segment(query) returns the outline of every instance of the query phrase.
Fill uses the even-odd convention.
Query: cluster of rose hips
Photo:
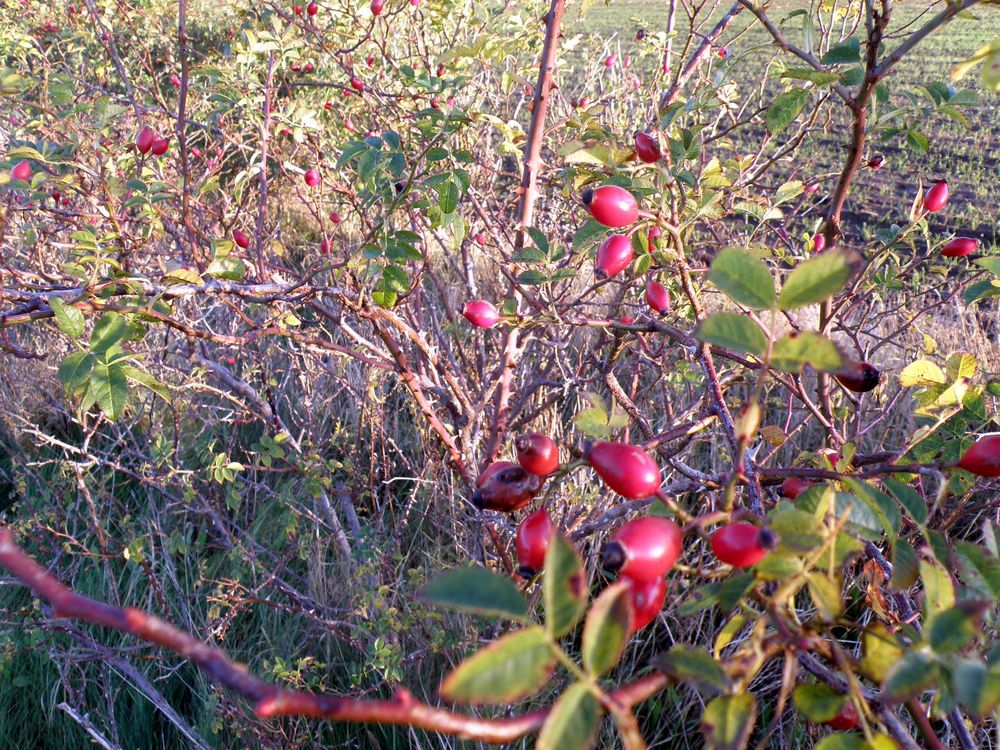
[[[160,156],[166,153],[169,147],[169,138],[160,138],[152,129],[147,126],[143,126],[138,132],[135,138],[135,144],[138,151],[142,154],[152,153],[153,155]]]

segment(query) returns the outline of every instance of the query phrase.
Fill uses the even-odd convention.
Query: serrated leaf
[[[59,365],[59,376],[68,394],[87,384],[96,359],[90,352],[75,352],[66,356]]]
[[[937,560],[927,560],[921,559],[920,564],[921,581],[923,580],[926,604],[926,615],[932,616],[954,606],[955,602],[954,586],[949,572]]]
[[[895,501],[869,483],[852,477],[844,478],[844,484],[858,497],[869,506],[878,517],[886,534],[890,538],[895,538],[898,534],[901,522],[901,515]]]
[[[661,671],[679,681],[698,683],[720,690],[724,689],[728,683],[725,672],[719,664],[713,657],[700,647],[683,644],[679,644],[672,647],[669,652],[660,655],[655,658],[655,666]]]
[[[898,539],[893,546],[893,572],[890,581],[890,587],[900,590],[904,590],[915,584],[919,577],[919,559],[914,549],[904,540]]]
[[[100,356],[106,354],[108,350],[123,339],[129,330],[124,317],[114,311],[102,315],[95,325],[90,340],[90,349],[95,355]]]
[[[767,338],[757,325],[746,316],[736,313],[723,313],[713,314],[702,320],[696,328],[695,335],[700,341],[736,351],[747,352],[763,357],[767,347]]]
[[[206,270],[206,273],[213,277],[236,281],[242,280],[246,273],[247,268],[245,263],[239,258],[230,256],[216,259],[212,261]]]
[[[818,371],[834,371],[843,366],[843,357],[833,342],[818,333],[810,331],[791,332],[774,343],[771,354],[771,365],[776,369],[787,372],[801,373],[807,365]]]
[[[587,584],[586,573],[581,559],[573,546],[562,535],[557,533],[553,537],[546,552],[545,563],[545,572],[542,585],[547,629],[557,639],[572,629],[584,611],[587,599]]]
[[[796,88],[781,94],[774,99],[767,109],[765,116],[765,124],[771,135],[777,135],[784,131],[799,115],[809,99],[809,92],[804,89]]]
[[[796,710],[809,721],[817,723],[823,723],[837,716],[848,700],[847,696],[836,693],[829,687],[825,685],[807,683],[796,686],[793,692],[793,700]]]
[[[960,651],[976,636],[975,613],[967,607],[959,606],[953,607],[936,614],[931,620],[927,630],[927,638],[932,650],[939,654],[947,654]]]
[[[899,380],[902,387],[943,385],[947,383],[944,373],[937,365],[926,360],[918,360],[905,367],[899,375]]]
[[[833,65],[859,63],[860,59],[860,41],[853,37],[831,46],[821,59],[821,62],[825,65]]]
[[[108,364],[98,360],[94,365],[90,378],[89,393],[100,408],[102,412],[112,420],[116,420],[124,410],[128,394],[128,382],[125,373],[124,365],[120,363]]]
[[[556,663],[556,656],[547,635],[541,627],[536,626],[517,631],[502,637],[469,657],[446,677],[441,687],[441,693],[447,700],[472,704],[493,703],[497,704],[508,703],[534,693],[548,681]]]
[[[841,290],[854,273],[860,259],[855,253],[844,250],[832,250],[817,255],[798,265],[787,278],[778,298],[778,305],[783,310],[791,310],[810,304],[822,302]]]
[[[775,302],[776,295],[773,277],[766,264],[746,251],[731,246],[722,250],[713,261],[706,278],[734,301],[752,310],[762,310],[771,308]]]
[[[125,376],[132,382],[137,383],[149,389],[169,403],[171,400],[171,394],[168,386],[151,374],[127,364],[124,368]]]
[[[1000,560],[986,552],[983,548],[968,542],[960,541],[955,544],[955,551],[959,564],[964,582],[983,596],[1000,599]]]
[[[528,613],[528,603],[512,580],[477,565],[470,565],[444,572],[431,581],[418,595],[423,601],[439,606],[472,613],[504,617],[524,622]]]
[[[602,712],[600,705],[587,685],[578,682],[571,685],[562,695],[552,709],[541,730],[535,747],[539,750],[584,750],[591,747],[599,725]]]
[[[904,654],[890,669],[883,684],[883,689],[888,697],[897,700],[901,700],[918,695],[933,685],[938,676],[938,670],[935,662],[931,656],[920,651],[911,651]]]
[[[753,729],[756,718],[756,702],[749,692],[734,696],[721,696],[708,703],[702,715],[701,725],[708,750],[741,750],[746,747]]]
[[[718,605],[721,611],[725,613],[731,612],[739,602],[756,584],[756,579],[753,574],[745,572],[739,572],[725,580],[720,586],[718,596]]]
[[[630,635],[633,616],[629,582],[620,580],[603,591],[594,602],[587,616],[584,628],[582,642],[582,658],[585,669],[597,677],[607,672],[617,663]]]
[[[84,316],[82,312],[74,306],[68,305],[59,297],[53,297],[49,299],[49,304],[54,314],[59,329],[65,334],[75,339],[80,338],[84,332]]]
[[[886,478],[883,483],[887,490],[899,503],[907,513],[917,524],[922,526],[926,522],[928,511],[926,503],[920,496],[915,489],[893,478]]]

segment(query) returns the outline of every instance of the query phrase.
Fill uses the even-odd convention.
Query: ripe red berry
[[[372,67],[374,66],[375,58],[374,54],[369,53],[366,58],[366,63],[368,67]]]
[[[154,131],[147,126],[143,126],[138,132],[135,139],[136,146],[140,153],[145,154],[149,152],[156,138]]]
[[[159,138],[154,141],[151,146],[151,153],[157,156],[161,156],[166,153],[169,147],[169,139],[165,138]]]
[[[881,374],[879,369],[867,362],[846,362],[842,369],[834,374],[836,379],[847,389],[856,392],[868,392],[877,387],[880,381]]]
[[[586,459],[611,490],[631,499],[640,499],[656,494],[662,481],[659,469],[654,460],[642,449],[631,444],[607,442],[596,442],[585,449]]]
[[[315,68],[313,64],[314,63],[308,62],[303,66],[303,71],[307,73],[309,73],[313,72]]]
[[[616,54],[609,54],[604,61],[604,66],[607,68],[612,68],[617,58]]]
[[[531,578],[543,568],[547,549],[553,534],[554,527],[548,514],[543,508],[525,517],[518,527],[515,542],[520,575],[525,578]]]
[[[662,314],[668,311],[670,307],[670,299],[669,294],[665,287],[652,279],[648,279],[645,291],[645,300],[648,306],[658,314]]]
[[[812,183],[805,186],[804,190],[808,194],[812,194],[816,193],[819,189],[819,183]]]
[[[341,217],[337,211],[331,211],[329,215],[329,219],[335,226],[341,222]]]
[[[232,234],[233,240],[238,247],[245,249],[249,247],[250,239],[245,233],[238,229],[235,229]]]
[[[171,83],[176,87],[181,87],[182,82],[179,76],[175,74],[172,74],[171,79]]]
[[[645,581],[661,578],[675,563],[681,551],[682,534],[680,528],[671,520],[656,516],[646,516],[628,522],[618,529],[605,546],[602,553],[602,564],[605,569],[637,581]]]
[[[728,55],[728,49],[725,47],[721,47],[717,53],[719,58],[725,60]]]
[[[53,191],[51,195],[52,199],[53,199],[54,203],[58,203],[62,194],[58,191]]]
[[[878,170],[883,166],[884,162],[884,157],[880,155],[876,155],[868,160],[868,167],[874,170]]]
[[[859,718],[852,701],[848,699],[837,716],[825,722],[828,726],[837,731],[849,731],[858,727],[859,723]]]
[[[832,467],[836,467],[840,460],[839,452],[831,448],[822,448],[817,451],[817,454],[826,458]]]
[[[381,14],[384,8],[384,0],[371,0],[370,7],[371,12],[375,17]]]
[[[519,466],[515,464],[502,467],[492,472],[488,469],[477,483],[477,488],[470,499],[477,508],[505,512],[513,512],[527,505],[541,487],[543,479],[527,472]]]
[[[31,163],[26,160],[18,163],[11,169],[11,179],[28,182],[31,179],[32,171]]]
[[[319,185],[321,180],[319,172],[314,169],[309,169],[304,174],[304,182],[310,187],[315,187]]]
[[[945,257],[964,257],[978,250],[979,246],[979,240],[975,238],[963,237],[956,237],[943,247],[941,253]]]
[[[486,236],[481,232],[474,234],[474,240],[477,244],[481,246],[485,246],[486,242]]]
[[[1000,434],[982,437],[978,440],[964,453],[958,465],[963,469],[979,476],[990,477],[1000,477]]]
[[[306,11],[309,16],[313,16],[317,15],[319,8],[317,2],[311,2],[306,6]]]
[[[356,77],[351,77],[350,81],[350,85],[354,90],[359,91],[363,91],[365,86],[364,82],[360,79]]]
[[[496,461],[489,465],[476,480],[476,487],[479,488],[498,472],[504,469],[518,466],[517,463],[510,461]]]
[[[926,211],[931,212],[935,212],[940,210],[947,204],[949,196],[949,188],[946,180],[939,180],[929,187],[924,196],[923,205]]]
[[[303,10],[301,6],[299,5],[293,5],[293,11],[294,15],[299,16],[301,15]]]
[[[738,568],[750,567],[761,560],[773,546],[773,536],[768,529],[760,529],[750,523],[740,522],[721,527],[712,534],[710,542],[714,554],[722,562]]]
[[[630,599],[633,611],[632,632],[634,634],[654,620],[662,608],[665,600],[667,589],[665,580],[660,576],[647,581],[631,580],[630,587]]]
[[[785,497],[793,500],[812,486],[812,482],[796,477],[788,477],[782,483],[779,490],[781,495]]]
[[[640,160],[646,163],[656,163],[661,157],[661,151],[658,141],[652,136],[640,130],[636,130],[634,134],[636,154]]]
[[[636,221],[638,217],[638,208],[636,200],[633,195],[623,188],[616,185],[604,185],[592,190],[588,189],[582,195],[583,203],[587,206],[594,219],[605,226],[614,228],[626,226]]]
[[[826,237],[821,233],[817,233],[812,238],[814,253],[822,253],[826,246]]]
[[[547,476],[555,472],[559,467],[559,452],[557,444],[548,436],[538,433],[534,433],[526,436],[519,437],[516,442],[518,464],[526,471],[541,477]]]
[[[636,40],[641,41],[644,39],[645,35],[646,32],[642,29],[638,29],[635,36]]]
[[[473,300],[465,303],[462,312],[463,316],[471,323],[477,327],[488,328],[495,326],[500,319],[500,314],[491,302],[483,300]]]
[[[598,248],[595,263],[595,269],[598,277],[612,277],[628,267],[632,260],[634,251],[630,238],[626,235],[612,234],[607,237]]]

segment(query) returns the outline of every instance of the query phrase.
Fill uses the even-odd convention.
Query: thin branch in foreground
[[[202,642],[165,620],[135,608],[120,608],[78,594],[64,585],[16,545],[12,530],[0,526],[0,565],[51,605],[55,616],[105,626],[171,650],[188,660],[215,680],[254,703],[255,711],[259,717],[302,716],[339,721],[404,725],[495,744],[508,743],[541,728],[549,712],[545,709],[507,718],[494,719],[471,716],[421,703],[407,690],[398,688],[392,700],[362,700],[341,696],[286,690],[259,678],[220,649]],[[666,676],[658,673],[648,675],[609,694],[610,698],[626,708],[645,700],[668,684]]]

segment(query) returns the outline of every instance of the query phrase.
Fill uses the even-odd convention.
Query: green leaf
[[[917,524],[922,526],[926,522],[928,511],[926,503],[920,495],[911,487],[893,478],[888,478],[883,481],[884,486],[899,503],[907,513]]]
[[[793,701],[797,711],[809,721],[817,723],[825,722],[837,716],[847,701],[847,696],[838,694],[826,685],[814,684],[800,684],[793,690]]]
[[[960,605],[948,609],[935,615],[932,619],[928,628],[927,638],[932,650],[939,654],[947,654],[959,651],[965,647],[976,635],[975,618],[975,610],[967,606]]]
[[[128,327],[125,318],[116,312],[110,312],[101,316],[95,325],[90,340],[90,348],[93,353],[99,356],[103,355],[112,347],[123,339],[127,333]]]
[[[169,388],[166,384],[150,374],[133,366],[127,365],[124,368],[125,374],[129,381],[139,384],[149,389],[169,403],[171,400],[171,394]]]
[[[439,606],[472,613],[504,617],[524,622],[528,613],[528,603],[512,580],[477,565],[470,565],[444,572],[431,581],[418,595],[421,600]]]
[[[963,581],[981,595],[990,598],[1000,599],[1000,559],[989,554],[981,547],[970,542],[958,541],[955,546],[955,551],[962,574]]]
[[[890,581],[890,587],[900,590],[904,590],[915,584],[919,577],[919,559],[913,547],[902,539],[898,539],[893,546],[893,572]]]
[[[778,298],[778,305],[783,310],[789,310],[824,301],[842,289],[853,274],[860,260],[856,253],[844,250],[831,250],[815,256],[798,265],[787,278]]]
[[[441,687],[441,694],[449,700],[465,703],[508,703],[534,693],[548,681],[556,663],[556,655],[545,631],[539,625],[514,632],[501,638],[469,657],[446,677]]]
[[[753,696],[747,693],[733,696],[721,696],[711,701],[705,708],[701,721],[701,726],[705,737],[707,750],[741,750],[747,746],[756,718],[756,705]]]
[[[1000,706],[1000,669],[995,665],[989,666],[982,662],[971,659],[958,659],[952,669],[952,686],[957,700],[966,708],[979,717],[988,716]]]
[[[556,534],[551,541],[546,552],[543,581],[543,595],[546,617],[546,628],[556,639],[569,632],[580,618],[586,605],[587,595],[587,579],[583,563],[575,549],[561,534]]]
[[[654,661],[657,669],[679,681],[699,683],[720,690],[724,690],[728,683],[726,675],[719,663],[701,647],[683,644],[677,644],[671,648],[669,652],[657,656]]]
[[[804,89],[796,88],[781,94],[770,104],[765,115],[766,126],[771,135],[778,135],[790,125],[802,111],[809,98],[809,92]]]
[[[706,278],[734,301],[752,310],[762,310],[771,308],[775,304],[776,295],[773,277],[766,264],[746,251],[732,247],[721,250],[712,263]]]
[[[902,656],[890,669],[882,688],[889,697],[896,700],[903,700],[918,695],[932,686],[938,678],[938,671],[935,660],[929,655],[920,651],[910,651]]]
[[[98,360],[94,365],[90,380],[89,392],[104,414],[113,420],[117,419],[125,408],[128,392],[128,384],[124,365],[120,363],[108,364]]]
[[[840,582],[817,572],[807,574],[809,592],[821,620],[828,623],[832,623],[837,621],[843,609]]]
[[[931,616],[954,606],[955,602],[954,586],[949,572],[936,560],[922,560],[920,562],[921,579],[923,580],[926,602],[926,615]]]
[[[887,495],[879,490],[869,483],[852,477],[844,478],[845,485],[867,504],[878,517],[886,534],[891,538],[897,538],[901,522],[901,515],[896,503]]]
[[[582,658],[585,669],[597,677],[607,672],[617,663],[630,635],[633,612],[630,597],[630,587],[627,581],[621,580],[609,587],[595,600],[588,613],[584,628],[582,642]]]
[[[831,371],[839,369],[843,364],[842,356],[832,341],[818,333],[809,331],[791,332],[773,344],[771,355],[771,365],[776,369],[783,371],[801,373],[807,365],[818,371]]]
[[[96,358],[90,352],[75,352],[66,356],[59,365],[59,377],[67,392],[71,393],[86,384],[90,377]]]
[[[704,319],[698,324],[695,334],[700,341],[732,350],[751,353],[762,357],[767,350],[767,338],[757,325],[746,316],[736,313],[722,313],[713,314]]]
[[[820,61],[825,65],[833,65],[859,63],[860,59],[860,41],[856,38],[852,37],[842,42],[832,45]]]
[[[602,708],[586,684],[578,682],[570,686],[562,695],[553,707],[540,732],[535,747],[539,750],[585,750],[591,746],[599,726]]]
[[[743,597],[756,585],[757,581],[753,574],[745,572],[739,572],[725,580],[719,588],[718,603],[720,610],[727,613],[732,611]]]
[[[247,268],[245,263],[239,258],[230,256],[213,260],[206,270],[208,274],[214,277],[237,281],[242,280],[246,273]]]
[[[54,314],[58,326],[63,333],[75,339],[80,338],[84,332],[84,316],[82,312],[74,306],[68,306],[60,297],[53,297],[49,300],[49,304]]]
[[[855,733],[834,733],[825,737],[815,746],[815,750],[873,750],[865,741],[863,735]]]

